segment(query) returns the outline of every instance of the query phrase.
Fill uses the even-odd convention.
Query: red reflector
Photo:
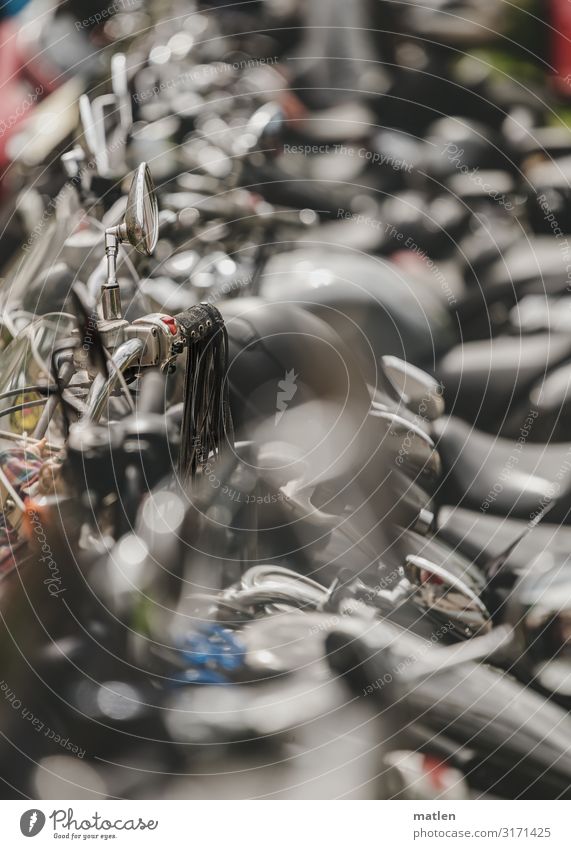
[[[171,335],[177,335],[178,329],[176,321],[173,317],[169,316],[162,316],[161,321],[169,328]]]
[[[437,585],[443,585],[444,581],[441,577],[426,569],[421,569],[420,579],[423,584],[426,583]]]
[[[444,762],[433,756],[429,755],[424,755],[423,762],[423,767],[434,787],[439,790],[445,789],[447,785],[446,778],[448,767]]]

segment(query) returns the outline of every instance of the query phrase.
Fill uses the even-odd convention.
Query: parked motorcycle
[[[45,165],[58,190],[8,269],[0,290],[2,376],[0,382],[0,605],[2,628],[0,675],[0,775],[5,793],[15,797],[171,797],[566,798],[569,794],[568,552],[567,335],[567,131],[548,127],[547,87],[501,81],[476,55],[456,58],[496,22],[497,5],[463,6],[463,26],[449,28],[447,9],[377,3],[393,22],[375,35],[365,32],[367,3],[278,7],[256,3],[256,27],[242,4],[137,8],[146,25],[132,30],[121,13],[111,28],[109,65],[96,91],[81,90],[69,149]],[[438,38],[418,43],[426,27]]]

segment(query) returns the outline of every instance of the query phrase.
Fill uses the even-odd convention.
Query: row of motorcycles
[[[571,577],[570,336],[571,132],[552,121],[554,95],[544,79],[530,83],[495,72],[469,48],[496,26],[497,4],[464,4],[461,26],[446,4],[268,3],[116,3],[94,77],[79,97],[72,137],[30,176],[18,199],[21,250],[7,263],[0,292],[0,532],[0,777],[5,798],[568,798],[571,794]]]

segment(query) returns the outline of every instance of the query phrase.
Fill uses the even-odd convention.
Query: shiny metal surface
[[[102,376],[97,376],[94,380],[87,401],[87,409],[86,416],[91,421],[98,421],[102,414],[112,392],[121,382],[122,374],[129,368],[138,365],[144,348],[144,343],[139,339],[130,339],[120,345],[115,351],[111,360],[115,367],[109,379],[105,380]]]

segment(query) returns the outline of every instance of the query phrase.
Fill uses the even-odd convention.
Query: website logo
[[[278,382],[278,391],[276,399],[276,406],[275,425],[277,426],[288,407],[288,403],[292,400],[297,391],[297,380],[298,376],[293,369],[285,372],[285,378]]]
[[[42,830],[46,822],[46,818],[43,812],[37,809],[31,809],[22,814],[20,821],[20,828],[23,835],[29,837],[33,837],[39,834]]]

